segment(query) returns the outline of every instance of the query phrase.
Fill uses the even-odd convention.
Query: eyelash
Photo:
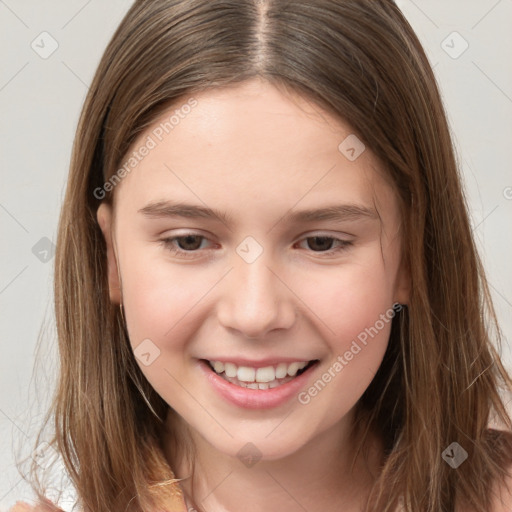
[[[186,258],[194,258],[199,249],[193,250],[184,250],[176,247],[172,242],[189,237],[196,237],[207,240],[205,236],[193,233],[187,233],[182,235],[173,237],[169,237],[161,240],[165,247],[171,254]],[[316,238],[320,238],[333,241],[339,243],[338,247],[334,249],[330,249],[326,251],[311,251],[311,252],[322,255],[322,254],[331,255],[348,250],[353,245],[353,241],[344,240],[334,237],[319,235],[304,237],[301,241]]]

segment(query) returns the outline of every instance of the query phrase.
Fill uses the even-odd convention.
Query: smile
[[[288,363],[280,363],[276,365],[256,368],[248,366],[238,366],[232,362],[212,361],[207,361],[211,369],[218,375],[230,383],[244,388],[264,390],[278,387],[287,383],[300,375],[304,372],[318,360],[311,361],[299,361]]]

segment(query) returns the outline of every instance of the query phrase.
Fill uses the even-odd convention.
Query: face
[[[98,209],[98,220],[107,242],[111,301],[122,301],[130,339],[139,366],[156,391],[201,438],[220,453],[234,456],[248,441],[256,445],[263,458],[276,459],[293,453],[314,439],[340,428],[373,378],[383,358],[389,337],[393,303],[408,303],[408,282],[400,266],[400,218],[397,198],[370,151],[357,144],[350,127],[300,96],[285,94],[266,82],[254,80],[228,89],[215,89],[194,95],[195,101],[176,105],[144,132],[129,151],[142,156],[116,187],[113,210],[105,203]],[[218,375],[206,361],[215,362]]]

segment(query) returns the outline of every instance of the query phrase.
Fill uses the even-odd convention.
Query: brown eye
[[[198,249],[201,245],[201,241],[204,237],[197,235],[185,235],[187,236],[175,237],[178,242],[179,248],[186,251],[193,251]]]
[[[331,249],[333,245],[334,238],[326,237],[308,237],[307,239],[309,248],[315,251],[326,251]]]
[[[202,246],[203,241],[208,242],[205,236],[193,233],[188,233],[183,235],[163,239],[162,242],[166,250],[170,252],[170,253],[179,257],[187,258],[187,257],[191,258],[200,256],[205,251],[201,250],[208,247]]]
[[[353,241],[345,240],[334,237],[321,235],[319,236],[312,236],[304,238],[297,244],[302,248],[311,253],[316,253],[319,255],[331,256],[349,249],[353,245]]]

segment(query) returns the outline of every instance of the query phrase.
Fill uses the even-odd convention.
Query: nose
[[[296,310],[293,299],[294,295],[286,285],[284,280],[265,257],[265,253],[256,260],[250,264],[242,260],[236,262],[234,267],[224,282],[218,306],[218,319],[221,325],[229,330],[235,330],[242,336],[249,339],[259,339],[263,338],[272,331],[278,329],[288,329],[293,326],[296,316]]]

